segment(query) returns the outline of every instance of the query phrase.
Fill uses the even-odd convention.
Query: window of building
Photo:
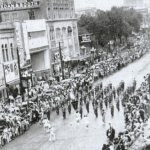
[[[5,44],[5,48],[6,56],[6,61],[9,61],[8,49],[7,44]]]
[[[16,13],[12,13],[12,17],[13,21],[14,21],[18,19],[18,14]]]
[[[27,0],[27,2],[33,2],[33,0]]]
[[[52,25],[50,28],[50,40],[53,41],[54,39],[54,27]]]
[[[32,10],[28,12],[29,14],[29,19],[31,20],[35,20],[35,15],[33,10]]]
[[[47,9],[48,18],[50,18],[51,13],[50,12],[50,8]]]
[[[12,4],[16,4],[16,1],[12,1]]]
[[[56,39],[59,40],[60,40],[61,37],[60,28],[57,28],[56,31]]]
[[[5,21],[9,21],[10,19],[10,18],[9,14],[5,14],[4,17]]]
[[[2,50],[3,59],[4,63],[6,61],[5,54],[4,45],[1,46]]]
[[[68,27],[68,37],[71,37],[72,35],[72,28],[70,27]]]
[[[66,39],[66,28],[64,27],[63,26],[62,31],[63,39]]]
[[[13,44],[11,42],[10,47],[12,60],[14,60],[14,56],[13,49]]]

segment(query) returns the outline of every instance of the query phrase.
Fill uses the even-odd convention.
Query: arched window
[[[62,29],[62,33],[63,39],[66,39],[66,28],[64,26]]]
[[[8,48],[6,43],[5,45],[6,57],[7,61],[9,61]]]
[[[50,26],[50,40],[53,41],[54,39],[54,27],[52,26]]]
[[[69,25],[68,30],[68,37],[71,37],[72,35],[72,29]]]
[[[3,61],[5,62],[6,61],[5,54],[4,46],[3,43],[1,47],[2,49]]]
[[[12,60],[14,60],[14,56],[13,49],[13,45],[14,44],[10,43],[10,47]]]
[[[56,39],[58,40],[62,39],[61,38],[60,28],[57,28],[56,31]]]

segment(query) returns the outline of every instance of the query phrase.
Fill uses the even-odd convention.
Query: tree
[[[122,43],[122,38],[123,36],[126,40],[127,41],[129,36],[132,34],[132,31],[137,32],[139,32],[141,23],[142,21],[142,15],[137,12],[133,9],[127,9],[123,7],[112,7],[110,11],[105,11],[97,10],[96,16],[93,17],[93,16],[82,15],[81,17],[78,21],[78,25],[80,33],[82,33],[81,30],[85,30],[89,32],[89,33],[93,33],[94,36],[95,34],[96,39],[101,46],[106,46],[110,40],[112,40],[116,42],[117,39],[120,39],[120,43]]]

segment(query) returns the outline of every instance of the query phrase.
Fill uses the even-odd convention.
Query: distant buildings
[[[0,0],[0,57],[0,99],[5,98],[4,95],[6,95],[6,88],[5,81],[6,73],[12,76],[13,73],[14,78],[12,78],[6,83],[14,88],[19,88],[20,80],[14,68],[10,70],[11,74],[8,73],[5,68],[6,68],[5,64],[11,68],[13,63],[17,62],[17,49],[18,47],[20,57],[21,67],[23,69],[31,72],[33,79],[35,82],[40,78],[47,80],[49,79],[49,75],[57,76],[61,76],[61,65],[59,53],[59,44],[60,42],[62,56],[64,61],[69,60],[80,55],[78,36],[77,21],[75,17],[74,0],[42,0],[38,1],[32,0],[15,0],[17,1]],[[18,65],[14,67],[18,69]]]
[[[77,9],[76,8],[75,14],[76,12],[76,17],[79,18],[83,15],[95,16],[96,14],[97,8],[95,7],[87,7],[89,8]]]
[[[150,11],[149,13],[150,7],[150,3],[148,3],[143,0],[124,0],[124,6],[128,8],[133,8],[138,12],[142,14],[143,18],[143,22],[141,24],[141,28],[149,28],[150,26]]]
[[[124,6],[131,7],[138,7],[141,6],[139,7],[143,6],[144,1],[142,0],[124,0]]]

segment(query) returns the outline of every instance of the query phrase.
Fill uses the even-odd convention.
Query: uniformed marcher
[[[114,106],[112,104],[111,109],[111,114],[113,118],[114,115]]]
[[[82,105],[80,105],[79,112],[81,116],[81,120],[83,115],[83,110]]]
[[[71,113],[71,104],[69,100],[68,105],[68,111],[70,115]]]
[[[66,119],[66,108],[64,107],[62,107],[63,118]]]
[[[98,117],[98,110],[97,105],[94,105],[94,112],[97,119]]]
[[[56,106],[56,112],[58,116],[59,114],[59,107],[58,102]]]

